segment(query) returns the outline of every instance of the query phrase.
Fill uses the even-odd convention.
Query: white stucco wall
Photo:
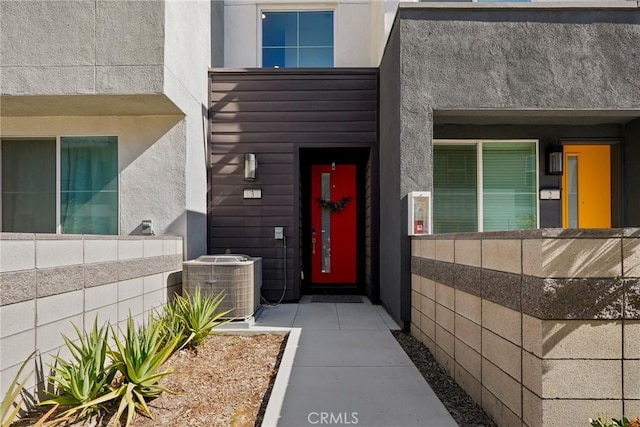
[[[141,219],[153,219],[156,233],[180,234],[184,237],[186,257],[190,258],[206,253],[206,142],[208,91],[207,73],[211,63],[211,2],[198,0],[180,0],[150,1],[103,0],[82,1],[0,1],[0,25],[2,29],[0,48],[0,94],[13,96],[0,98],[0,105],[5,105],[0,136],[77,135],[119,135],[121,213],[120,234],[138,233]]]
[[[386,14],[392,13],[391,22],[398,2],[386,0],[354,0],[327,2],[310,0],[306,1],[276,0],[225,0],[225,59],[224,66],[228,68],[241,67],[261,67],[261,11],[286,10],[296,11],[309,10],[333,10],[335,26],[335,67],[368,67],[377,66],[390,28],[385,30]],[[390,3],[392,7],[387,7],[386,3]]]
[[[164,36],[164,2],[154,1],[78,1],[74,0],[56,1],[4,1],[0,1],[0,28],[2,28],[0,48],[0,70],[2,74],[0,81],[0,93],[14,95],[30,95],[119,94],[148,94],[161,92]]]
[[[165,6],[166,19],[165,36],[165,55],[164,92],[185,114],[184,124],[185,146],[185,202],[186,228],[185,240],[188,242],[186,255],[190,259],[206,253],[207,244],[206,237],[206,214],[207,210],[206,201],[207,190],[206,159],[208,91],[208,70],[211,65],[211,3],[207,1],[198,1],[168,0]]]
[[[97,117],[6,117],[2,118],[2,130],[1,137],[50,137],[84,135],[118,136],[120,235],[140,234],[141,221],[145,219],[153,219],[155,235],[187,235],[186,213],[187,209],[186,178],[187,151],[184,143],[186,127],[185,120],[181,116]],[[187,249],[191,243],[185,242]]]

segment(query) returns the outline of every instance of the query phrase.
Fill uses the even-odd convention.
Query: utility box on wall
[[[411,236],[427,235],[432,233],[432,222],[431,191],[415,191],[408,194],[408,235]]]

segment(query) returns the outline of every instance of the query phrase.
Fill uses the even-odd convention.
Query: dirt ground
[[[198,346],[197,351],[183,350],[175,353],[166,363],[177,374],[168,376],[161,380],[161,385],[178,394],[165,394],[147,403],[154,417],[154,421],[138,413],[131,425],[135,427],[168,426],[245,427],[261,425],[268,400],[286,340],[286,335],[265,334],[263,335],[213,335]],[[39,417],[35,415],[17,424],[23,426],[35,424]],[[100,425],[113,425],[112,420],[104,420]],[[96,425],[76,423],[70,425],[77,426]]]

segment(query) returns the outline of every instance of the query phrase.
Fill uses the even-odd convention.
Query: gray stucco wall
[[[624,134],[625,138],[624,153],[624,181],[627,185],[624,185],[624,225],[628,227],[636,227],[640,226],[640,186],[637,184],[640,177],[640,119],[636,119],[628,123],[625,127]]]
[[[408,101],[407,110],[428,120],[430,110],[445,109],[611,109],[640,108],[640,80],[636,78],[640,69],[639,59],[632,57],[640,41],[640,12],[634,3],[634,9],[590,9],[552,10],[530,7],[520,8],[498,7],[483,9],[477,7],[465,8],[400,8],[401,52],[403,75],[402,91]]]
[[[164,15],[165,1],[65,1],[0,1],[0,26],[2,30],[2,42],[0,46],[1,70],[0,93],[9,95],[134,94],[162,93],[163,82],[164,42]]]
[[[594,111],[637,111],[640,117],[640,78],[640,61],[636,54],[640,39],[640,11],[633,2],[626,8],[557,7],[531,4],[514,6],[453,3],[449,5],[424,3],[401,6],[381,66],[380,150],[381,154],[381,296],[390,309],[405,322],[409,317],[405,296],[409,289],[410,256],[405,251],[405,231],[403,207],[406,194],[412,190],[432,190],[431,164],[434,117],[441,111],[471,112],[481,110],[502,111],[501,123],[509,124],[508,111],[518,110],[554,118],[554,110],[574,111],[576,116],[588,116]],[[395,79],[400,81],[400,106],[385,103],[384,86]],[[399,184],[393,177],[394,167],[399,167]],[[398,69],[387,64],[394,58],[400,62]],[[385,238],[396,245],[385,251]],[[394,253],[402,241],[399,260]],[[400,118],[396,117],[395,108],[399,108]],[[385,131],[385,125],[394,129]],[[399,153],[400,165],[396,164]]]
[[[391,31],[385,53],[380,65],[379,113],[380,163],[379,167],[380,183],[380,299],[397,321],[401,321],[401,314],[404,296],[400,279],[402,273],[401,266],[403,258],[398,248],[403,246],[401,198],[400,185],[400,88],[401,84],[400,65],[400,36],[398,27],[396,24]]]

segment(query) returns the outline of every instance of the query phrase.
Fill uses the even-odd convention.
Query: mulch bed
[[[437,362],[427,347],[408,333],[400,331],[392,331],[396,339],[429,384],[437,396],[442,402],[457,423],[463,427],[498,427],[491,419]]]
[[[182,350],[176,353],[166,362],[176,374],[165,377],[160,381],[161,385],[178,394],[165,393],[147,403],[154,417],[154,421],[138,413],[130,425],[135,427],[198,426],[215,427],[220,426],[247,427],[260,426],[263,418],[287,339],[285,335],[272,334],[250,335],[230,335],[223,334],[210,336],[194,350]],[[18,426],[34,425],[47,409],[18,422]],[[112,420],[105,419],[97,425],[113,425]],[[92,424],[76,423],[64,425],[77,426]]]

